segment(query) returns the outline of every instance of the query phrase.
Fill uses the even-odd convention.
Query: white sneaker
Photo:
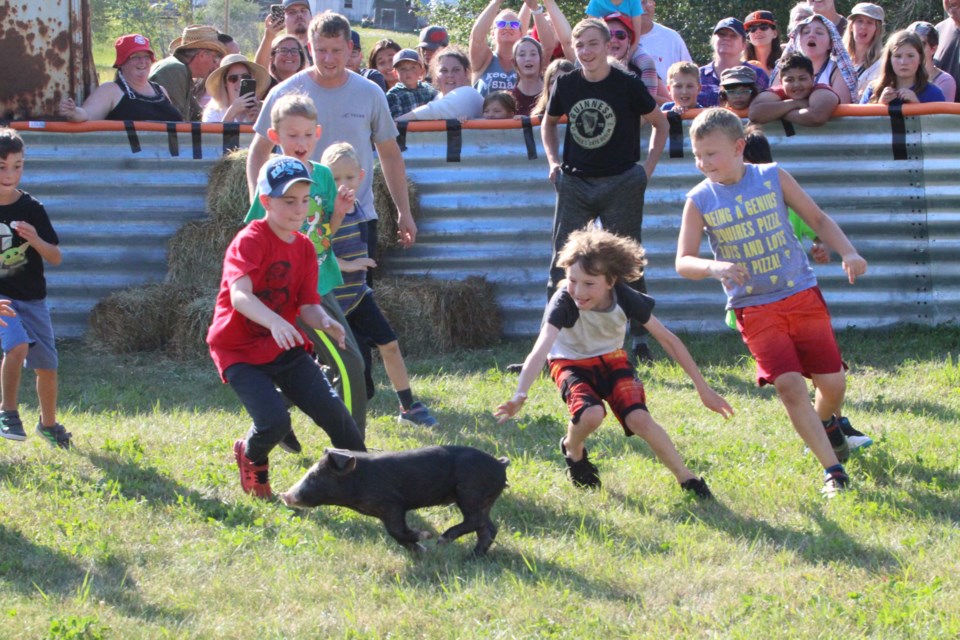
[[[870,447],[873,443],[872,438],[853,428],[847,417],[841,417],[839,420],[840,427],[842,432],[845,436],[848,444],[851,451],[856,449]]]

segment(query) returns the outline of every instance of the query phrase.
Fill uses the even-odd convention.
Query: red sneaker
[[[244,492],[260,498],[268,499],[272,497],[272,492],[269,482],[269,464],[256,465],[245,455],[246,444],[244,439],[237,439],[234,444],[233,450],[240,473],[241,486]]]

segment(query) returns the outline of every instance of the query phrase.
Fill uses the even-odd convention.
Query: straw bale
[[[218,293],[216,288],[203,293],[188,303],[178,308],[172,336],[167,346],[168,353],[177,359],[186,360],[207,356],[208,352],[206,341],[207,332],[213,317],[216,299]]]
[[[375,294],[378,304],[396,332],[405,353],[426,354],[463,349],[487,347],[499,343],[502,336],[502,314],[495,300],[493,285],[481,276],[471,276],[462,281],[448,281],[429,278],[386,278],[377,281]]]
[[[223,226],[210,220],[189,221],[175,233],[168,245],[168,273],[165,280],[170,283],[207,289],[219,287],[224,256],[227,247],[240,228],[236,225]]]
[[[104,348],[114,353],[125,353],[163,349],[172,335],[178,309],[199,295],[196,288],[167,283],[157,283],[115,292],[98,302],[91,312],[89,339],[94,346]]]
[[[381,267],[387,250],[398,246],[397,237],[398,226],[396,216],[396,207],[390,194],[379,163],[374,166],[373,184],[374,208],[378,215],[376,256],[372,256]],[[415,185],[408,176],[407,183],[411,214],[415,222],[421,218],[421,212],[418,193]]]
[[[250,205],[246,176],[246,167],[247,149],[238,149],[225,154],[213,164],[209,177],[207,193],[207,210],[214,222],[225,228],[235,228],[241,225]]]

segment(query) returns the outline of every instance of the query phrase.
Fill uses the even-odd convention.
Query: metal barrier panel
[[[167,242],[186,221],[204,218],[208,174],[212,164],[222,153],[222,135],[206,134],[199,139],[201,159],[195,159],[191,135],[182,132],[177,136],[180,155],[172,158],[167,133],[136,132],[141,151],[134,153],[124,132],[103,132],[71,134],[24,131],[25,169],[21,187],[43,203],[59,235],[64,258],[60,267],[46,267],[51,312],[57,336],[76,337],[86,333],[89,311],[100,300],[113,291],[164,280],[167,270]],[[249,146],[251,135],[241,136],[241,145]]]
[[[957,278],[935,296],[932,271],[956,274],[956,268],[944,255],[955,249],[960,222],[950,200],[956,201],[957,187],[947,176],[954,161],[960,121],[954,116],[907,118],[907,160],[894,160],[889,119],[882,117],[841,117],[820,128],[796,127],[796,134],[788,137],[778,121],[765,127],[775,158],[841,226],[870,264],[868,276],[849,286],[836,255],[830,264],[814,267],[837,326],[875,327],[905,322],[931,323],[957,319]],[[520,129],[464,131],[461,163],[444,163],[447,133],[408,133],[407,170],[420,191],[423,213],[416,246],[392,253],[387,266],[394,273],[459,279],[471,274],[482,274],[495,283],[506,335],[523,336],[537,333],[544,303],[555,193],[549,181],[538,129],[534,131],[539,158],[528,161]],[[696,169],[688,142],[689,121],[684,123],[684,157],[672,159],[665,153],[647,187],[643,217],[643,238],[648,257],[647,278],[649,293],[657,299],[657,315],[674,329],[722,331],[725,299],[717,281],[687,281],[676,274],[673,265],[685,193],[703,178]],[[953,214],[937,211],[936,241],[930,238],[924,182],[924,161],[919,122],[929,120],[932,127],[952,128],[953,144],[939,148],[926,159],[942,157],[942,186],[936,196],[938,207],[950,207]],[[704,240],[702,255],[710,255]],[[938,253],[930,255],[933,241]]]
[[[942,115],[906,118],[905,160],[894,160],[890,122],[888,117],[839,117],[823,128],[796,127],[796,135],[787,137],[778,122],[765,126],[775,158],[844,229],[870,264],[868,274],[850,287],[835,255],[829,265],[814,266],[837,327],[874,327],[906,322],[930,324],[958,321],[960,310],[960,189],[955,178],[960,145],[960,117]],[[137,131],[140,152],[134,152],[124,131],[68,134],[29,130],[22,133],[27,146],[23,187],[45,204],[60,235],[64,254],[63,265],[47,270],[55,329],[62,336],[83,335],[91,306],[112,291],[162,280],[166,274],[166,242],[185,221],[203,218],[209,165],[222,153],[223,134],[203,133],[196,148],[190,132],[178,134],[179,156],[172,157],[167,133]],[[528,336],[537,332],[544,304],[555,193],[548,179],[538,128],[533,129],[538,159],[528,160],[522,129],[463,129],[460,162],[447,162],[448,133],[407,132],[405,157],[408,173],[419,190],[422,212],[415,247],[390,253],[384,267],[393,274],[458,279],[479,273],[494,282],[507,336]],[[698,331],[724,331],[724,297],[718,282],[683,280],[672,267],[685,193],[701,179],[685,138],[682,159],[664,156],[650,181],[645,198],[643,236],[650,263],[647,271],[649,291],[657,299],[657,313],[671,328]],[[240,146],[249,145],[250,133],[241,134]],[[705,241],[701,253],[710,254]]]
[[[49,117],[57,113],[59,102],[65,96],[78,96],[81,102],[97,84],[97,76],[91,48],[92,38],[88,0],[38,0],[29,2],[4,2],[0,7],[0,24],[2,28],[0,39],[0,119],[21,120]]]

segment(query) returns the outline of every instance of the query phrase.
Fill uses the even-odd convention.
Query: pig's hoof
[[[411,551],[416,554],[425,553],[427,550],[425,546],[419,543],[415,543],[411,548]]]
[[[437,538],[437,545],[440,546],[448,544],[451,541],[443,536],[441,536]]]

